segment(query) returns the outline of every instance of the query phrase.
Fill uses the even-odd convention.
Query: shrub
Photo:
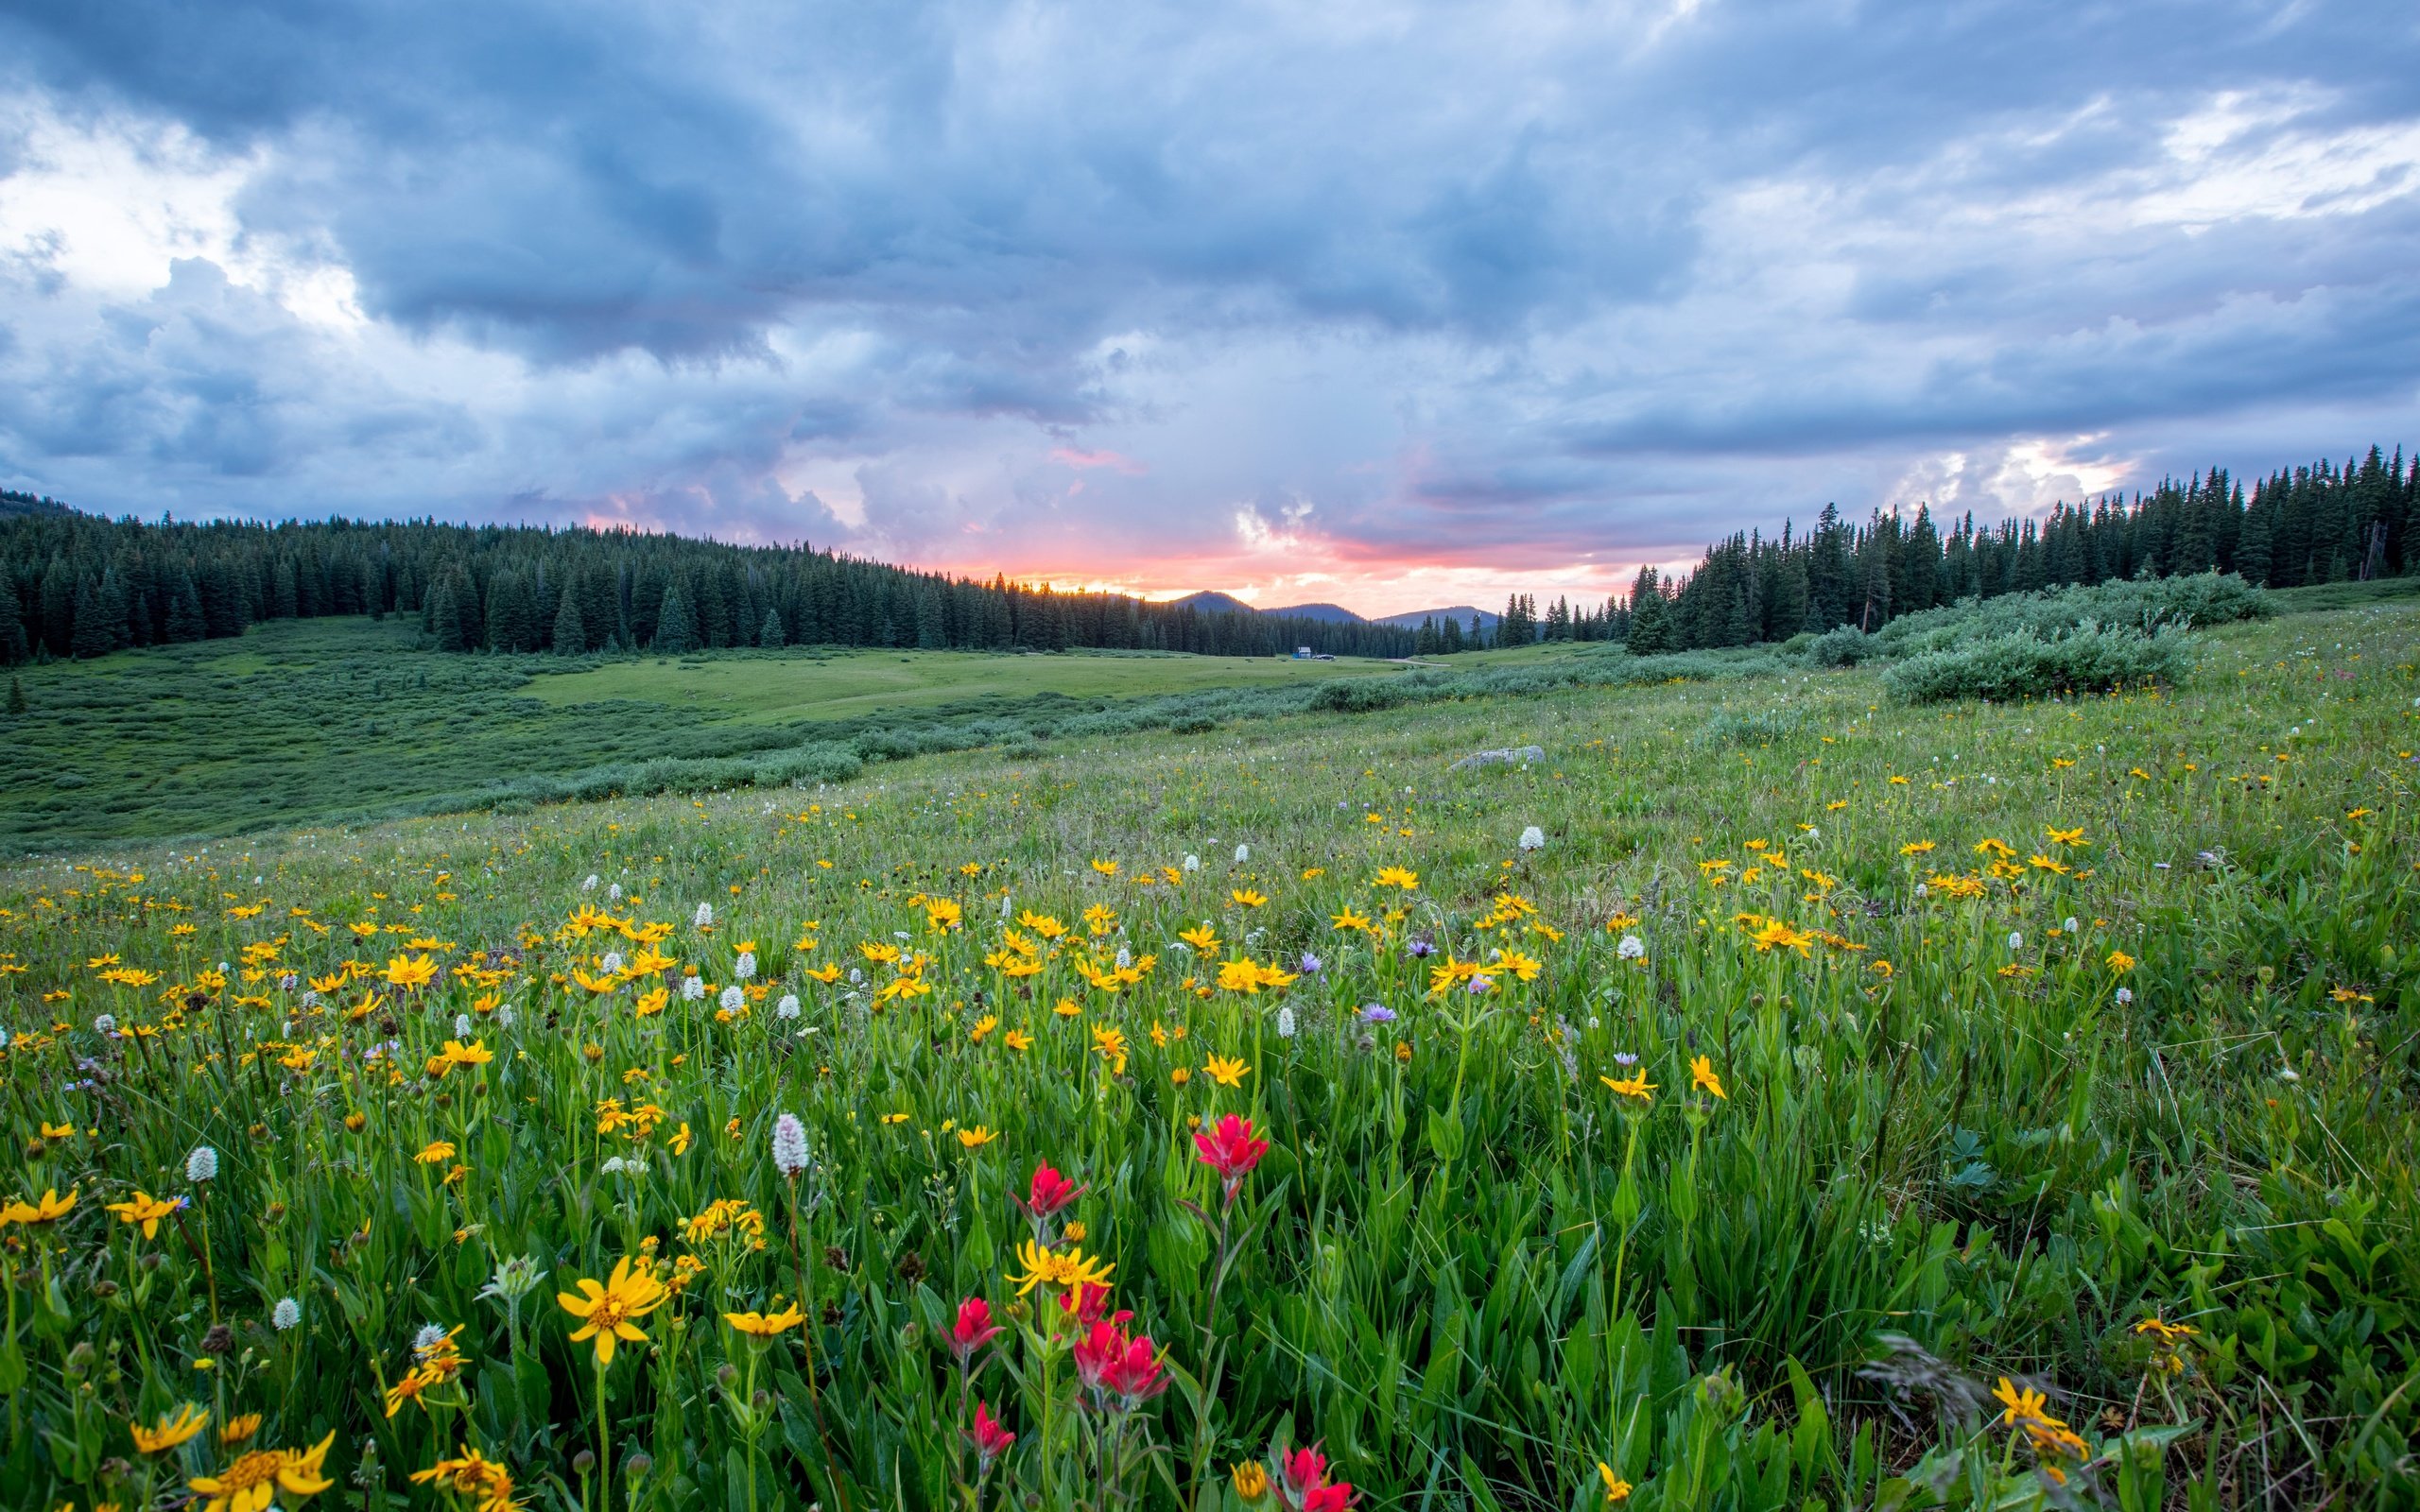
[[[1876,654],[1876,639],[1855,626],[1844,625],[1818,636],[1794,637],[1784,646],[1798,645],[1800,654],[1808,665],[1827,668],[1858,665]]]
[[[1795,709],[1778,707],[1748,711],[1717,710],[1694,738],[1700,747],[1753,746],[1769,744],[1803,732],[1808,722],[1804,713]]]
[[[2067,693],[2096,693],[2180,680],[2192,663],[2186,641],[2172,634],[2144,636],[2128,630],[2093,627],[2047,641],[2026,633],[2004,635],[1961,650],[1939,650],[1911,658],[1892,668],[1883,680],[1887,691],[1903,702],[1921,703],[1974,698],[2006,701]]]

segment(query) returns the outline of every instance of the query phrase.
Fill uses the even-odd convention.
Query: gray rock
[[[1457,771],[1471,769],[1491,765],[1517,763],[1526,764],[1545,762],[1546,754],[1542,747],[1532,745],[1522,747],[1482,750],[1455,762],[1449,769]]]

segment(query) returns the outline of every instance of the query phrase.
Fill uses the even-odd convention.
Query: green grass
[[[2195,637],[2196,675],[2171,691],[2024,705],[1894,706],[1873,667],[1258,717],[1200,732],[1066,733],[1029,752],[946,751],[829,788],[635,798],[200,845],[135,844],[0,874],[0,994],[14,1194],[78,1194],[64,1219],[7,1228],[0,1506],[141,1505],[233,1456],[208,1435],[162,1460],[137,1455],[127,1427],[185,1402],[264,1417],[254,1445],[331,1447],[328,1505],[446,1506],[406,1476],[475,1445],[537,1508],[965,1507],[977,1482],[961,1431],[977,1400],[1018,1436],[981,1483],[981,1505],[1242,1509],[1229,1467],[1317,1442],[1368,1508],[1603,1509],[1602,1461],[1644,1509],[2412,1506],[2420,1418],[2420,1038],[2413,1026],[2420,606],[2390,604],[2225,627]],[[1075,1219],[1172,1388],[1115,1414],[1080,1388],[1051,1286],[1020,1295],[1021,1194],[1043,1161],[1086,1189],[1044,1232]],[[696,1270],[602,1372],[554,1296],[648,1255]],[[1270,1143],[1230,1210],[1190,1135],[1232,1112]],[[2003,1374],[2042,1387],[2081,1453],[2027,1445],[1982,1393]],[[389,1417],[380,1400],[426,1325],[459,1329],[460,1368]],[[986,1298],[1008,1330],[965,1383],[946,1343],[962,1298]],[[813,1325],[752,1349],[719,1315],[803,1300]],[[197,1199],[149,1240],[102,1209],[135,1191]],[[650,924],[671,967],[584,987]],[[791,1183],[769,1159],[777,1117],[801,1120],[811,1164]],[[1472,748],[1530,742],[1543,765],[1451,773]],[[480,1288],[525,1254],[543,1274],[517,1307]],[[720,1239],[686,1226],[720,1199],[758,1215]],[[1220,987],[1245,959],[1295,976],[1253,994]],[[493,1058],[433,1075],[449,1040]],[[1232,1090],[1205,1072],[1213,1053],[1251,1067]],[[2140,1330],[2151,1318],[2198,1331],[2167,1349]],[[422,956],[441,972],[425,988],[388,983]],[[215,1180],[185,1175],[197,1144],[218,1152]],[[1124,948],[1137,979],[1096,986]],[[1700,1056],[1727,1095],[1692,1090]]]
[[[20,669],[30,711],[0,722],[0,851],[26,851],[129,839],[219,835],[406,812],[480,807],[515,782],[669,763],[698,768],[805,742],[972,726],[963,743],[981,743],[986,722],[1031,713],[1058,719],[1129,699],[1224,688],[1278,688],[1394,669],[1380,662],[1304,662],[1174,656],[980,656],[942,652],[734,652],[691,662],[598,661],[577,672],[549,657],[465,657],[413,650],[417,633],[404,621],[272,621],[239,638]]]
[[[949,652],[851,651],[804,654],[785,652],[684,660],[651,657],[614,662],[585,671],[538,675],[527,683],[528,695],[555,707],[626,701],[663,704],[711,718],[753,723],[846,719],[899,709],[990,702],[1005,705],[1044,694],[1086,699],[1134,697],[1216,689],[1275,686],[1397,670],[1388,662],[1348,659],[1334,662],[1074,653],[1046,656]]]

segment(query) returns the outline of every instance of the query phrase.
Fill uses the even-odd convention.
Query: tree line
[[[2420,572],[2420,460],[2372,446],[2364,457],[2276,471],[2246,487],[2222,468],[2133,493],[2055,506],[2046,518],[1979,524],[1970,512],[1942,525],[1921,506],[1912,517],[1880,510],[1856,524],[1828,505],[1805,533],[1787,521],[1778,539],[1749,531],[1709,545],[1695,571],[1678,577],[1642,567],[1628,593],[1594,608],[1559,599],[1541,614],[1530,594],[1510,599],[1495,640],[1499,645],[1558,640],[1623,642],[1639,654],[1776,642],[1853,624],[1870,632],[1895,617],[1973,598],[2128,578],[2221,571],[2273,589]]]
[[[1322,654],[1396,657],[1548,641],[1622,642],[1638,653],[1749,644],[1854,624],[1871,632],[1894,617],[1970,598],[2127,577],[2226,571],[2269,588],[2372,578],[2420,570],[2420,459],[2371,447],[2365,457],[2277,471],[2246,486],[2221,468],[2135,493],[2055,506],[2046,519],[1935,522],[1927,507],[1852,523],[1827,504],[1809,531],[1745,532],[1713,544],[1685,577],[1642,567],[1628,593],[1595,606],[1513,594],[1495,630],[1432,619],[1415,628],[1171,607],[1123,596],[913,571],[807,546],[739,546],[653,533],[406,522],[151,523],[78,514],[29,494],[0,494],[0,665],[235,635],[259,621],[335,615],[415,615],[430,644],[446,651],[693,653],[729,647],[804,644],[938,649],[1130,649],[1265,657],[1305,645]]]
[[[911,571],[808,546],[739,546],[653,533],[448,524],[436,522],[154,523],[42,511],[0,518],[0,665],[231,636],[260,621],[343,615],[415,615],[430,644],[443,651],[694,653],[724,648],[808,644],[938,649],[1134,649],[1234,656],[1281,655],[1304,644],[1324,654],[1398,657],[1411,651],[1414,633],[1401,627],[1175,608],[1131,597]]]

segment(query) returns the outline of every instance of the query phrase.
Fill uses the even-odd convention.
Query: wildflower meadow
[[[9,1130],[0,1505],[28,1508],[725,1508],[1638,1509],[2411,1506],[2420,1503],[2420,1199],[2412,1177],[2420,1047],[2406,974],[2420,902],[2412,799],[2420,610],[2388,604],[2216,627],[2181,641],[2174,681],[2115,696],[1910,704],[1872,666],[1792,667],[1715,685],[1577,686],[876,763],[850,781],[605,800],[28,859],[0,877],[0,1014]]]

